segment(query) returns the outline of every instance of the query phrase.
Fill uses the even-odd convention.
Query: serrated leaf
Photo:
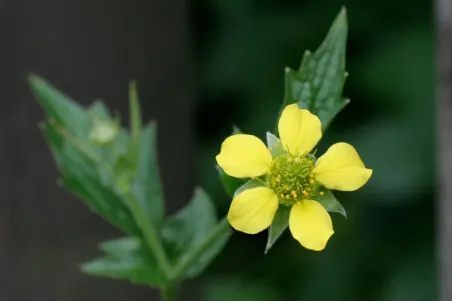
[[[140,238],[136,237],[126,237],[107,241],[100,244],[100,249],[106,252],[106,256],[87,262],[81,266],[82,271],[89,275],[101,277],[120,279],[126,279],[133,283],[151,285],[157,287],[164,287],[167,283],[154,258],[147,253]]]
[[[302,62],[298,71],[286,69],[285,84],[285,96],[284,101],[285,105],[293,103],[297,103],[302,108],[309,110],[318,116],[322,123],[322,129],[325,130],[334,118],[350,101],[342,97],[342,90],[346,79],[345,62],[347,31],[347,20],[345,8],[342,10],[334,21],[325,39],[315,53],[305,52]]]
[[[217,165],[216,168],[217,171],[220,179],[228,195],[232,197],[233,196],[235,191],[247,181],[247,179],[245,179],[235,178],[227,174]]]
[[[217,224],[217,220],[213,204],[209,197],[201,188],[197,188],[193,197],[189,204],[180,211],[166,221],[162,230],[162,237],[169,257],[174,266],[185,261],[190,252],[202,244],[211,231]],[[185,273],[184,277],[193,277],[201,273],[223,248],[231,234],[231,230],[227,228],[214,239],[214,240],[204,251],[191,265]]]
[[[262,183],[262,181],[256,179],[252,179],[250,180],[249,180],[237,189],[234,193],[233,197],[234,197],[246,190],[254,188],[266,186]]]
[[[284,151],[283,145],[281,143],[280,139],[271,133],[267,131],[266,136],[267,142],[267,146],[271,153],[273,158],[277,157],[280,153]]]
[[[121,198],[110,188],[103,184],[100,180],[98,170],[95,162],[85,154],[79,150],[61,136],[61,134],[52,126],[47,123],[42,123],[41,128],[48,143],[51,149],[60,171],[63,176],[63,184],[66,189],[83,200],[92,210],[111,223],[129,234],[138,234],[138,228],[129,210],[123,203]]]
[[[347,218],[347,215],[345,210],[338,200],[335,197],[331,190],[330,190],[326,188],[322,188],[321,191],[324,192],[324,195],[320,195],[320,194],[315,197],[315,200],[322,204],[328,212],[335,212],[340,214]]]
[[[140,145],[137,174],[134,182],[132,185],[132,190],[143,210],[155,226],[159,227],[162,223],[164,215],[164,202],[163,187],[161,182],[157,157],[157,148],[156,144],[157,136],[157,127],[155,123],[149,123],[141,132]]]
[[[31,75],[28,80],[33,93],[41,106],[45,111],[48,117],[56,122],[78,137],[87,138],[90,128],[90,122],[88,117],[85,112],[84,108],[69,97],[59,91],[42,78],[35,75]]]
[[[270,250],[273,245],[279,238],[281,236],[288,226],[289,218],[291,207],[285,206],[280,205],[275,215],[271,225],[268,231],[268,235],[267,242],[265,250],[265,254],[266,253]]]

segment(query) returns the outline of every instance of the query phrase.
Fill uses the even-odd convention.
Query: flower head
[[[223,142],[220,153],[216,158],[218,164],[226,174],[238,178],[259,178],[265,186],[244,190],[233,198],[228,215],[228,220],[234,229],[250,234],[255,234],[264,230],[269,227],[279,206],[291,207],[289,219],[289,227],[293,237],[305,247],[312,250],[323,250],[327,242],[334,232],[331,218],[325,208],[315,198],[324,194],[323,188],[346,191],[354,191],[363,186],[369,179],[372,173],[372,169],[367,169],[354,148],[346,143],[336,143],[329,148],[326,153],[317,159],[310,153],[322,137],[320,119],[307,110],[301,109],[295,104],[286,106],[281,115],[278,125],[280,140],[268,149],[266,145],[255,136],[244,134],[238,134],[230,136]]]

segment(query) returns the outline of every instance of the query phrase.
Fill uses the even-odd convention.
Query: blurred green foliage
[[[213,197],[221,214],[227,213],[230,200],[215,174],[215,156],[223,139],[229,135],[233,124],[238,126],[242,132],[255,134],[264,140],[266,131],[272,131],[274,120],[284,96],[284,67],[297,69],[305,49],[316,49],[324,37],[332,20],[343,4],[347,7],[349,26],[346,69],[350,73],[343,93],[352,101],[336,118],[318,147],[321,154],[334,142],[345,141],[354,144],[366,165],[375,172],[369,183],[358,192],[337,194],[348,214],[348,220],[333,214],[333,221],[336,232],[325,251],[320,253],[304,250],[286,233],[266,256],[262,251],[267,234],[252,236],[235,233],[230,243],[204,275],[202,286],[202,299],[256,300],[376,300],[437,299],[434,233],[434,137],[433,106],[434,102],[433,15],[430,1],[383,1],[374,2],[354,0],[340,2],[324,0],[314,1],[280,1],[272,0],[250,1],[213,1],[201,0],[194,3],[195,41],[200,83],[198,107],[199,181]]]
[[[223,248],[229,239],[231,232],[226,220],[218,221],[213,203],[209,196],[198,186],[190,202],[177,213],[166,218],[164,214],[164,201],[157,160],[156,124],[152,122],[142,128],[141,115],[137,91],[134,82],[130,86],[130,130],[121,127],[119,120],[113,120],[106,106],[98,100],[87,108],[62,93],[45,80],[35,75],[30,75],[29,80],[30,87],[39,104],[45,111],[46,119],[39,124],[61,174],[59,183],[70,192],[82,200],[95,213],[124,232],[128,237],[101,242],[98,247],[104,252],[103,256],[82,264],[81,271],[93,276],[127,280],[133,284],[142,284],[161,289],[165,296],[173,295],[174,286],[188,278],[200,275]]]

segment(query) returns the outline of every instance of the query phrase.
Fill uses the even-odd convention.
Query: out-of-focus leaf
[[[157,150],[156,146],[157,132],[157,127],[155,123],[149,123],[141,132],[140,146],[137,173],[136,178],[132,186],[132,191],[138,200],[141,206],[153,224],[158,228],[161,224],[164,216],[163,189],[159,173],[159,168],[157,158]]]
[[[194,196],[187,206],[166,221],[162,230],[162,237],[168,254],[174,266],[184,261],[191,251],[203,244],[205,240],[217,223],[217,220],[214,207],[209,197],[201,188],[197,188]],[[230,228],[225,228],[204,251],[191,265],[185,272],[185,277],[193,277],[201,273],[222,249],[228,240],[231,233]]]
[[[268,231],[268,235],[267,242],[265,250],[265,253],[267,253],[280,236],[281,236],[288,226],[289,217],[290,213],[291,207],[280,205],[275,215],[271,225]]]
[[[232,197],[233,196],[235,191],[247,181],[247,179],[245,179],[235,178],[225,173],[221,167],[217,166],[216,167],[217,171],[220,179],[228,195]]]
[[[232,134],[234,135],[235,134],[240,134],[242,133],[240,129],[239,130],[238,126],[234,125],[233,128]]]
[[[111,115],[108,108],[107,107],[101,100],[95,100],[88,108],[88,114],[94,114],[103,118],[111,118]]]
[[[45,80],[35,75],[31,75],[29,78],[29,83],[33,93],[49,118],[54,120],[58,124],[62,125],[73,134],[79,137],[86,138],[88,135],[90,128],[90,121],[83,107],[73,100],[56,89]]]
[[[140,133],[142,125],[141,118],[141,112],[139,104],[139,99],[137,91],[136,84],[133,80],[129,85],[129,99],[130,111],[131,131],[133,139],[133,140],[138,142],[140,139]]]
[[[345,81],[347,75],[345,69],[345,58],[347,34],[347,20],[345,8],[342,10],[334,21],[325,39],[315,53],[305,52],[301,65],[298,71],[294,71],[289,68],[286,69],[285,84],[285,91],[284,104],[297,103],[300,108],[308,109],[319,117],[322,123],[322,127],[324,131],[336,115],[350,102],[342,97],[342,91]]]
[[[125,155],[120,155],[117,160],[114,167],[114,171],[116,182],[122,192],[129,192],[132,184],[136,176],[136,162],[133,162],[129,157]]]
[[[84,263],[81,267],[82,271],[92,276],[103,277],[118,279],[126,279],[133,283],[152,285],[156,287],[164,287],[167,283],[154,258],[147,254],[141,239],[137,237],[125,237],[123,238],[107,241],[100,244],[100,249],[106,253],[106,256]]]
[[[63,177],[63,184],[66,189],[83,200],[92,210],[111,223],[129,234],[138,234],[138,228],[129,210],[123,203],[120,197],[111,188],[106,186],[100,181],[97,164],[90,158],[61,136],[61,134],[51,125],[47,123],[43,123],[41,127]]]
[[[330,190],[326,188],[322,188],[321,191],[325,194],[321,195],[320,194],[315,197],[315,200],[322,204],[328,212],[335,212],[340,214],[347,218],[347,214],[345,210],[338,200],[336,199],[334,195]]]

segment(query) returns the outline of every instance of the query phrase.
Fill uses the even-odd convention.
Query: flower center
[[[312,172],[316,161],[312,155],[293,155],[288,152],[283,152],[273,159],[271,168],[267,178],[267,183],[277,194],[280,203],[284,205],[292,205],[304,199],[308,199],[315,196],[319,193],[320,186],[313,177]]]

